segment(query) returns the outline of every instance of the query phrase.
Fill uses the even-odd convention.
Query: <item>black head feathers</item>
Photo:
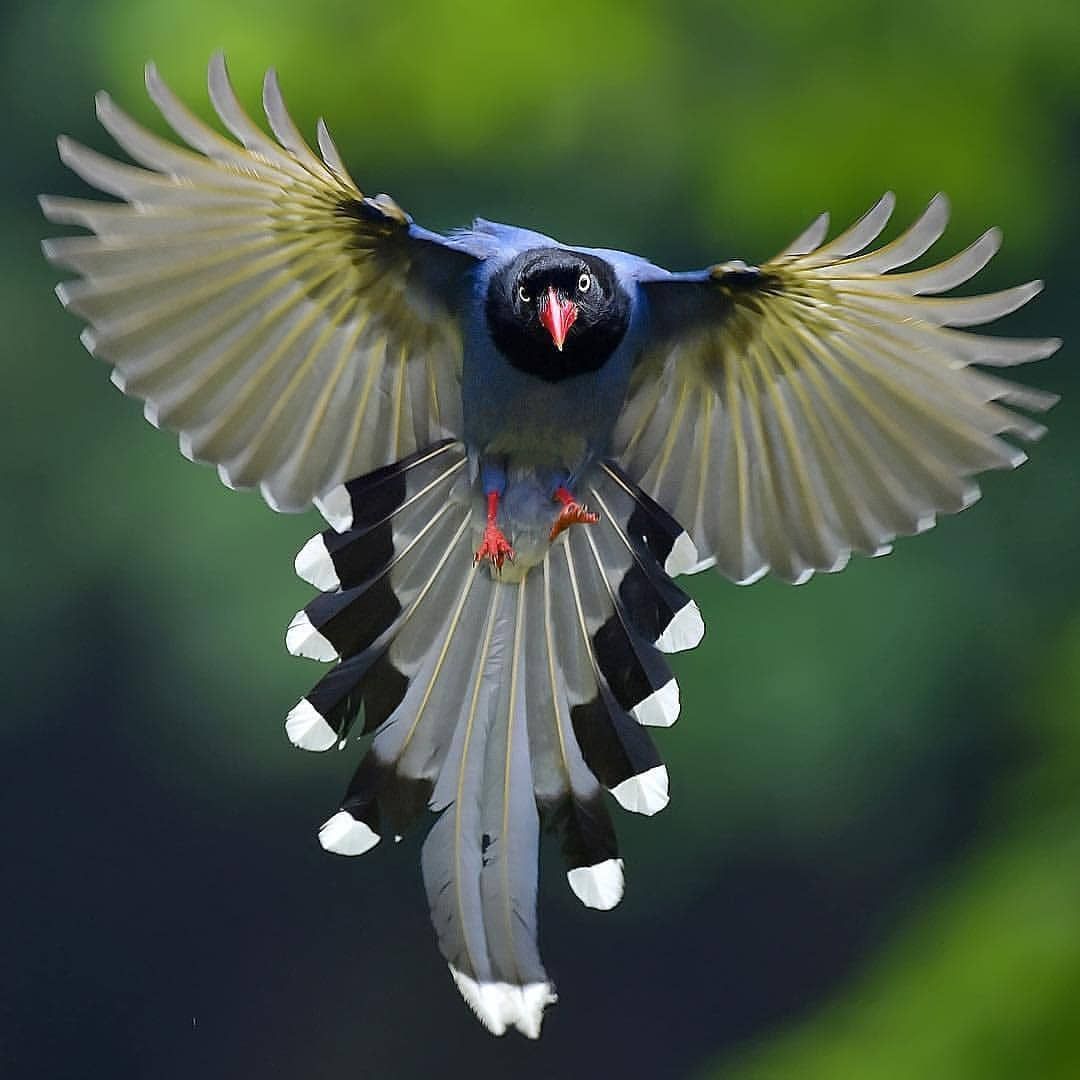
[[[630,322],[630,300],[619,284],[614,269],[600,257],[556,248],[539,248],[522,253],[493,276],[488,289],[485,309],[489,330],[498,349],[515,368],[551,382],[594,371],[602,367],[620,343]]]

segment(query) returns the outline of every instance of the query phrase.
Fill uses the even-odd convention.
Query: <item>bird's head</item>
[[[513,366],[551,382],[600,368],[617,346],[629,325],[630,305],[611,265],[596,256],[555,248],[543,248],[524,252],[493,276],[487,295],[486,316],[496,345]]]

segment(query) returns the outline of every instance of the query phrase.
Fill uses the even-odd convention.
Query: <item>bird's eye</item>
[[[527,291],[524,285],[519,285],[517,292],[518,297],[521,302],[526,303],[531,302],[532,297]]]
[[[577,287],[579,292],[584,293],[588,291],[592,283],[592,276],[587,272],[583,272],[578,279]]]

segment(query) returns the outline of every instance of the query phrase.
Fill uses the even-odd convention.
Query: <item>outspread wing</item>
[[[43,211],[52,222],[82,226],[94,233],[45,241],[46,255],[81,276],[57,287],[62,303],[90,323],[81,338],[89,350],[114,366],[113,380],[124,392],[144,400],[148,420],[179,432],[182,452],[193,459],[214,462],[229,486],[257,486],[275,509],[298,510],[349,478],[394,461],[443,436],[460,434],[460,334],[455,311],[476,259],[440,236],[421,229],[387,196],[366,197],[352,180],[321,120],[318,127],[319,157],[309,148],[285,109],[273,70],[264,79],[264,109],[275,138],[270,138],[245,113],[230,84],[222,56],[211,60],[208,82],[212,104],[236,143],[198,120],[165,85],[151,64],[146,69],[147,91],[174,132],[193,149],[177,146],[140,127],[103,93],[96,98],[98,118],[139,167],[120,164],[62,136],[58,144],[63,161],[91,185],[125,201],[112,203],[42,196]]]
[[[633,374],[630,392],[616,431],[616,455],[631,477],[685,525],[699,551],[735,582],[749,583],[770,570],[787,581],[803,582],[816,570],[840,570],[852,551],[883,554],[894,536],[927,530],[938,513],[960,511],[979,496],[971,476],[985,469],[1017,466],[1025,456],[999,436],[1038,439],[1043,426],[1002,406],[1041,412],[1054,403],[1055,396],[1000,380],[969,365],[1009,366],[1049,356],[1061,343],[1055,339],[1023,340],[981,335],[953,329],[989,322],[1020,307],[1041,289],[1039,281],[983,296],[938,298],[977,273],[1000,247],[1000,233],[992,229],[959,254],[927,269],[889,273],[923,255],[944,231],[949,207],[938,195],[915,224],[891,243],[860,255],[886,225],[895,200],[889,193],[858,222],[827,244],[825,214],[780,254],[759,268],[733,262],[696,273],[667,276],[641,284],[651,313],[651,336]]]

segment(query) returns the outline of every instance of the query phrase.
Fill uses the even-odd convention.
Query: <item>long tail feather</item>
[[[553,616],[552,578],[549,555],[544,564],[542,576],[533,574],[529,587],[537,594],[530,610],[537,628],[527,639],[528,720],[533,764],[533,783],[538,804],[550,825],[561,833],[563,853],[572,890],[587,906],[605,910],[615,906],[623,895],[623,878],[614,829],[603,798],[602,786],[585,762],[573,730],[567,684],[556,651],[556,628]]]
[[[345,743],[358,715],[373,738],[337,810],[319,829],[323,848],[342,855],[363,854],[387,834],[400,835],[427,807],[438,816],[424,843],[421,866],[439,946],[463,996],[489,1030],[500,1035],[511,1026],[534,1038],[555,992],[538,952],[536,908],[540,821],[559,831],[570,887],[585,905],[602,910],[616,906],[623,894],[625,876],[603,789],[628,810],[652,815],[668,802],[668,775],[644,726],[668,726],[679,714],[679,692],[663,654],[694,646],[704,632],[697,608],[669,576],[699,568],[697,553],[682,528],[613,467],[595,469],[585,486],[602,515],[600,523],[565,531],[530,570],[503,578],[472,562],[482,516],[460,443],[435,445],[330,493],[321,507],[334,528],[312,539],[296,559],[299,574],[323,590],[289,625],[288,645],[297,654],[338,662],[288,715],[287,731],[294,744],[314,751]]]

